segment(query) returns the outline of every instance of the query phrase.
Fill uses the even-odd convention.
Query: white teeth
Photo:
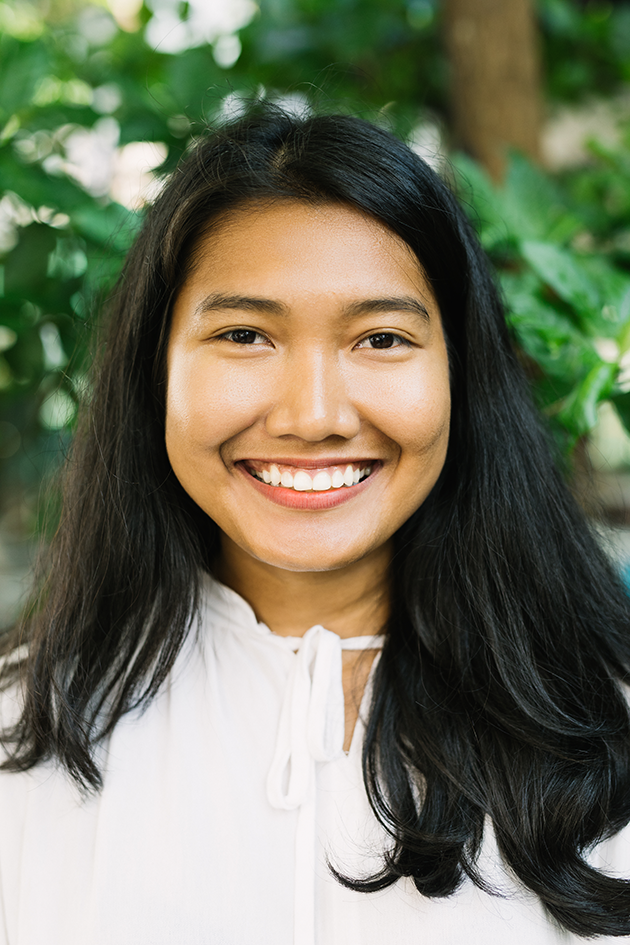
[[[344,485],[344,475],[340,470],[336,469],[333,473],[331,482],[333,488],[338,489]]]
[[[272,464],[270,468],[255,472],[254,475],[260,480],[275,487],[280,486],[302,492],[313,491],[327,491],[357,484],[372,473],[372,467],[368,466],[362,469],[354,469],[352,465],[348,464],[343,471],[339,468],[335,468],[332,475],[323,470],[316,473],[313,477],[304,470],[298,469],[294,475],[288,471],[280,472],[278,465]]]
[[[293,488],[297,491],[310,491],[316,487],[308,474],[300,469],[293,478]]]
[[[331,489],[332,485],[331,477],[326,471],[321,471],[315,475],[312,484],[313,491],[326,491]]]

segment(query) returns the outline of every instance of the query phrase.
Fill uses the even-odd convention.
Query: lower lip
[[[359,483],[350,487],[344,486],[324,492],[301,492],[280,486],[269,485],[252,476],[242,464],[237,464],[237,469],[258,492],[276,504],[290,509],[318,511],[333,508],[343,504],[362,493],[378,472],[380,465],[375,465],[371,474]]]

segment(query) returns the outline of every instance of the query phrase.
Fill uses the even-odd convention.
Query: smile
[[[325,492],[355,486],[372,474],[372,464],[358,464],[352,463],[322,467],[312,467],[308,470],[280,464],[249,461],[245,461],[244,466],[252,476],[265,484],[299,492]]]

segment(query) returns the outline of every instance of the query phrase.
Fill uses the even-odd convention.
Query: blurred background
[[[251,97],[266,97],[296,111],[346,111],[369,118],[400,134],[456,188],[496,267],[520,354],[580,501],[612,539],[623,568],[630,557],[630,265],[630,2],[603,0],[307,0],[5,0],[0,3],[0,625],[8,623],[24,594],[35,549],[55,529],[56,491],[50,485],[70,443],[78,402],[86,395],[91,333],[148,201],[207,122],[238,114]]]

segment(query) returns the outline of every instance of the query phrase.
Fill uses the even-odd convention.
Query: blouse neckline
[[[275,633],[263,622],[258,620],[252,607],[242,596],[207,573],[204,577],[205,605],[225,622],[234,632],[250,635],[283,649],[298,652],[306,635],[322,625],[315,625],[300,636],[286,636]],[[348,637],[341,637],[333,631],[325,631],[340,640],[341,650],[382,649],[385,634],[363,635]]]

